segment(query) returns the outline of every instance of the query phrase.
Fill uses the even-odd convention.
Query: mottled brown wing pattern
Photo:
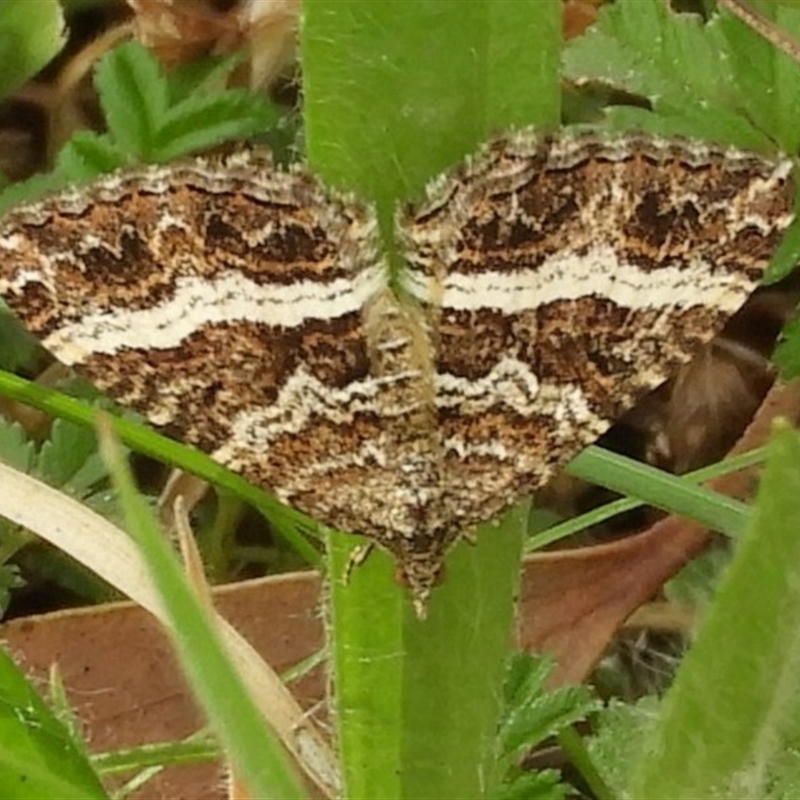
[[[521,494],[543,484],[559,466],[600,435],[614,419],[695,352],[745,300],[762,273],[791,215],[793,190],[788,179],[790,164],[692,143],[639,136],[613,141],[565,137],[542,140],[523,132],[498,141],[431,186],[427,202],[404,221],[410,289],[425,305],[435,296],[439,317],[436,369],[437,405],[446,484],[443,502],[461,529],[482,521],[510,506]]]
[[[327,192],[310,175],[275,170],[267,158],[251,152],[123,172],[12,213],[0,223],[0,290],[13,309],[55,354],[117,398],[323,522],[364,534],[394,554],[421,610],[448,549],[461,533],[505,509],[596,436],[641,393],[658,383],[745,300],[789,219],[792,202],[788,163],[642,136],[605,142],[589,137],[540,137],[522,132],[495,142],[431,185],[425,204],[401,221],[400,236],[409,264],[403,298],[393,295],[378,247],[373,214],[356,201]]]
[[[383,330],[365,310],[388,303],[371,213],[357,202],[331,196],[309,175],[276,171],[268,158],[249,151],[223,159],[199,159],[190,163],[122,172],[8,215],[0,228],[1,290],[13,310],[59,359],[74,367],[121,402],[135,408],[176,437],[194,443],[250,479],[329,524],[368,532],[384,518],[379,513],[402,472],[379,454],[396,436],[388,411],[398,386],[409,384],[408,376],[383,375],[388,367],[373,358]]]

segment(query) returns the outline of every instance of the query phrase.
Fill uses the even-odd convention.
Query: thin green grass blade
[[[643,501],[634,498],[624,497],[536,533],[527,539],[525,547],[526,554],[533,552],[601,522],[645,505]],[[728,458],[714,464],[681,476],[681,480],[693,483],[700,483],[761,464],[764,458],[764,447],[756,449]],[[619,485],[617,490],[627,493],[627,486]],[[673,511],[666,503],[664,510]],[[596,446],[591,446],[586,452],[596,449]]]
[[[147,744],[93,755],[90,761],[101,775],[111,775],[145,769],[149,767],[171,766],[218,761],[222,754],[219,746],[207,731],[199,735],[193,735],[181,741],[170,741]]]
[[[248,695],[238,673],[226,654],[219,635],[208,612],[192,589],[175,554],[143,499],[137,493],[128,467],[113,436],[108,417],[100,430],[101,449],[117,487],[129,531],[137,542],[149,567],[151,577],[161,597],[170,623],[169,631],[181,664],[197,699],[203,707],[233,767],[250,788],[252,796],[260,798],[302,798],[306,796],[280,742],[267,725],[255,704]]]
[[[618,454],[598,447],[590,447],[574,458],[569,465],[570,474],[615,491],[623,492],[658,508],[693,519],[713,529],[735,538],[745,529],[750,517],[749,507],[744,503],[687,480]]]
[[[736,556],[722,582],[693,647],[687,655],[664,702],[662,718],[645,747],[643,757],[629,784],[627,796],[643,800],[662,798],[768,798],[771,772],[782,757],[791,732],[796,748],[800,715],[800,585],[798,566],[800,560],[800,436],[796,431],[786,429],[778,431],[768,448],[768,456],[752,524],[740,543]]]
[[[227,490],[259,509],[272,523],[276,531],[313,567],[321,564],[321,555],[299,530],[315,530],[317,524],[298,511],[284,505],[274,498],[216,462],[211,457],[192,447],[168,438],[145,425],[124,418],[114,418],[114,430],[124,444],[139,453],[150,456],[162,462],[187,471],[211,483],[217,488]],[[83,426],[95,428],[98,410],[84,401],[0,370],[0,395],[22,402],[47,413]]]

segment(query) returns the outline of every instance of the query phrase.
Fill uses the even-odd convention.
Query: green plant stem
[[[142,769],[153,766],[170,766],[217,761],[221,756],[221,749],[217,742],[206,733],[204,738],[193,736],[183,741],[171,741],[155,743],[97,754],[90,757],[91,763],[100,775],[108,776]]]
[[[559,732],[557,737],[560,744],[571,762],[581,775],[591,790],[596,800],[616,800],[615,795],[599,773],[585,745],[583,739],[573,726],[567,726]]]
[[[302,33],[306,132],[310,166],[327,184],[356,192],[376,208],[390,263],[390,286],[402,285],[404,264],[395,244],[393,226],[397,207],[422,195],[425,184],[498,131],[529,124],[556,125],[559,117],[558,56],[560,41],[560,4],[549,0],[477,0],[467,3],[444,3],[439,0],[410,0],[400,3],[377,3],[370,0],[307,0]],[[526,512],[524,506],[509,513],[500,525],[483,525],[475,548],[461,542],[447,557],[445,581],[433,591],[426,621],[416,619],[406,591],[395,582],[393,561],[379,549],[345,579],[353,548],[364,541],[332,531],[329,540],[329,630],[336,720],[343,765],[344,796],[356,798],[475,798],[492,795],[497,765],[493,759],[504,663],[509,648]]]
[[[476,546],[461,542],[448,559],[446,580],[435,588],[425,621],[417,619],[406,590],[395,581],[392,559],[378,550],[346,577],[354,537],[332,536],[330,550],[332,577],[331,595],[332,667],[339,717],[339,735],[347,797],[425,798],[480,797],[482,783],[491,783],[496,767],[491,746],[499,717],[499,698],[518,584],[521,537],[527,521],[527,504],[520,505],[499,524],[482,526]]]

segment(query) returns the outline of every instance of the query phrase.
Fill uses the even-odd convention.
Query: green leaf
[[[4,369],[14,370],[24,367],[30,368],[35,362],[37,355],[41,353],[41,348],[36,338],[22,327],[13,315],[4,307],[0,312],[0,363]]]
[[[788,800],[792,798],[800,797],[800,753],[797,741],[794,741],[779,758],[774,768],[771,772],[771,778],[768,797],[764,800]]]
[[[617,797],[624,797],[624,787],[629,783],[631,772],[642,759],[646,739],[652,732],[660,717],[660,702],[656,696],[646,696],[634,703],[624,703],[613,698],[604,709],[593,717],[592,726],[594,733],[587,741],[587,748],[593,760],[606,782],[611,786]]]
[[[368,0],[314,0],[306,7],[303,34],[304,91],[308,160],[328,184],[358,190],[363,197],[376,203],[380,212],[392,213],[395,202],[418,196],[427,182],[498,131],[534,123],[558,125],[560,91],[554,78],[558,68],[560,23],[546,0],[483,0],[459,4],[420,0],[399,3],[375,3]]]
[[[262,96],[240,89],[223,89],[223,80],[236,63],[236,58],[204,62],[201,69],[183,72],[169,80],[163,74],[155,57],[140,45],[131,42],[120,46],[105,56],[98,66],[95,79],[110,132],[110,142],[84,142],[80,156],[94,163],[111,162],[112,167],[119,166],[120,152],[133,154],[137,160],[167,162],[196,151],[210,148],[230,139],[239,139],[263,132],[277,121],[281,114]],[[93,143],[94,151],[86,150],[89,143]]]
[[[38,0],[34,2],[27,0],[3,0],[0,6],[0,98],[5,97],[41,70],[63,47],[66,42],[66,34],[63,14],[59,0]]]
[[[160,161],[169,161],[192,152],[213,147],[229,139],[245,138],[264,131],[278,120],[280,114],[268,101],[248,91],[231,89],[214,95],[196,94],[173,107],[166,113],[154,139],[154,156]]]
[[[18,470],[25,472],[29,471],[35,458],[35,447],[20,424],[15,422],[10,422],[4,418],[0,418],[0,459],[6,464]]]
[[[33,798],[58,798],[62,800],[89,800],[108,797],[91,766],[73,742],[67,730],[53,715],[4,650],[0,647],[0,795],[6,800],[29,800]]]
[[[494,742],[500,711],[500,694],[518,580],[521,537],[526,525],[527,504],[520,505],[499,522],[479,527],[476,546],[461,542],[448,557],[446,580],[434,590],[426,621],[417,620],[406,589],[395,581],[393,559],[377,549],[345,579],[354,541],[363,543],[363,539],[333,535],[329,540],[332,581],[331,657],[339,724],[339,742],[348,797],[432,798],[477,797],[479,785],[499,783]]]
[[[796,109],[796,94],[800,73],[795,66],[793,75],[773,46],[726,14],[714,15],[707,24],[698,14],[677,13],[659,0],[641,0],[604,5],[597,22],[583,35],[572,40],[564,52],[565,72],[573,80],[600,80],[650,100],[656,115],[641,108],[617,106],[606,111],[610,125],[619,131],[636,127],[660,134],[692,136],[757,150],[774,149],[773,135],[789,153],[797,149],[795,125],[791,136],[782,133],[780,125],[786,105]],[[789,89],[777,91],[778,80]]]
[[[714,599],[718,582],[730,562],[732,555],[729,547],[711,547],[685,565],[681,571],[667,582],[662,588],[665,598],[671,603],[688,608],[694,609],[696,614],[702,614]]]
[[[516,652],[511,655],[508,662],[503,686],[504,702],[507,708],[527,702],[542,692],[547,676],[552,669],[554,663],[552,657],[546,656],[535,656],[526,652]]]
[[[796,153],[800,147],[800,131],[797,124],[797,110],[800,105],[800,70],[796,61],[753,30],[739,18],[723,10],[716,19],[727,43],[725,54],[726,72],[736,88],[734,98],[739,114],[755,122],[761,130],[767,131],[785,153]],[[752,0],[747,4],[772,22],[789,37],[797,40],[800,35],[800,7],[795,3],[770,0]],[[687,65],[693,68],[692,59],[688,58]]]
[[[767,285],[774,283],[788,276],[795,268],[800,260],[800,193],[795,197],[794,219],[783,236],[771,259],[762,282]]]
[[[24,181],[12,184],[4,189],[0,194],[0,215],[16,206],[35,201],[46,195],[64,187],[64,176],[57,173],[35,174]]]
[[[81,721],[69,700],[64,682],[56,662],[50,665],[47,698],[51,712],[64,727],[75,747],[89,761],[88,746],[84,734]]]
[[[73,496],[84,498],[87,503],[91,503],[93,508],[107,517],[116,513],[117,505],[113,494],[101,491],[99,498],[95,496],[87,496],[97,485],[108,477],[108,470],[99,454],[95,449],[69,477],[63,488]]]
[[[800,317],[796,316],[785,325],[779,342],[773,355],[773,361],[779,369],[784,380],[792,380],[800,376]]]
[[[56,420],[53,424],[48,438],[41,447],[37,464],[37,472],[40,477],[52,485],[58,487],[65,484],[84,466],[86,462],[97,450],[97,440],[94,432],[86,427],[60,420]]]
[[[573,797],[574,793],[568,786],[561,782],[560,772],[550,769],[524,773],[520,774],[511,784],[503,786],[498,796],[498,800],[565,800],[569,797]]]
[[[626,513],[644,505],[643,501],[632,498],[624,497],[554,525],[550,514],[540,509],[536,509],[536,518],[532,518],[531,535],[526,542],[525,553],[534,552],[592,526],[597,525],[617,515]],[[605,459],[611,459],[617,463],[619,480],[614,480],[616,491],[624,494],[636,484],[642,484],[636,477],[635,463],[629,465],[623,457],[608,451],[597,453],[603,449],[593,444],[566,466],[566,471],[571,474],[576,461],[576,473],[588,476],[590,471],[596,475],[598,481],[602,481],[605,474],[603,464]],[[680,481],[697,484],[713,480],[727,474],[759,466],[763,461],[763,448],[757,448],[741,454],[726,458],[716,463],[680,476]],[[630,473],[635,483],[629,484],[626,477]],[[672,510],[669,504],[665,503],[666,510]],[[594,481],[590,476],[585,480]]]
[[[555,735],[565,727],[585,718],[600,707],[599,701],[592,697],[588,687],[578,686],[546,690],[544,682],[553,664],[552,659],[525,653],[517,653],[512,657],[506,684],[506,707],[498,738],[501,757],[509,764],[517,755],[538,745],[548,737]]]
[[[175,66],[166,76],[171,103],[177,103],[195,93],[219,93],[225,89],[231,72],[243,62],[243,52],[239,51],[232,54],[223,56],[202,56]]]
[[[57,160],[57,169],[65,184],[85,184],[102,174],[121,168],[127,164],[128,158],[111,139],[108,135],[100,135],[90,131],[77,131],[60,151]]]
[[[168,87],[158,62],[148,50],[136,42],[128,42],[112,50],[104,56],[98,65],[95,74],[95,83],[111,137],[124,151],[144,161],[151,160],[157,132],[167,111],[168,105]]]
[[[800,438],[795,430],[779,429],[770,444],[752,525],[740,542],[736,555],[721,583],[716,600],[708,612],[699,633],[663,703],[663,715],[646,745],[646,757],[638,766],[628,786],[628,796],[637,798],[767,797],[770,772],[786,747],[789,733],[796,744],[800,712],[800,582],[797,577],[800,549]]]
[[[170,625],[168,630],[187,678],[238,775],[247,783],[252,796],[260,798],[302,798],[306,796],[282,746],[247,693],[239,674],[227,655],[207,608],[192,589],[178,560],[143,499],[136,492],[130,472],[111,430],[109,417],[106,428],[100,430],[101,448],[118,491],[129,531],[136,541],[148,565],[150,575],[161,597]]]

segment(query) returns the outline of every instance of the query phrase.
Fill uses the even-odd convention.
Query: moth
[[[78,370],[118,400],[325,524],[362,534],[392,554],[421,614],[452,543],[544,483],[548,477],[713,335],[753,290],[793,212],[790,162],[700,144],[636,135],[612,140],[566,133],[547,136],[523,130],[493,141],[431,184],[421,205],[398,212],[396,233],[406,268],[390,280],[372,209],[356,199],[327,189],[305,171],[278,171],[265,154],[252,151],[124,171],[14,211],[0,221],[0,291],[14,312],[57,358]]]

